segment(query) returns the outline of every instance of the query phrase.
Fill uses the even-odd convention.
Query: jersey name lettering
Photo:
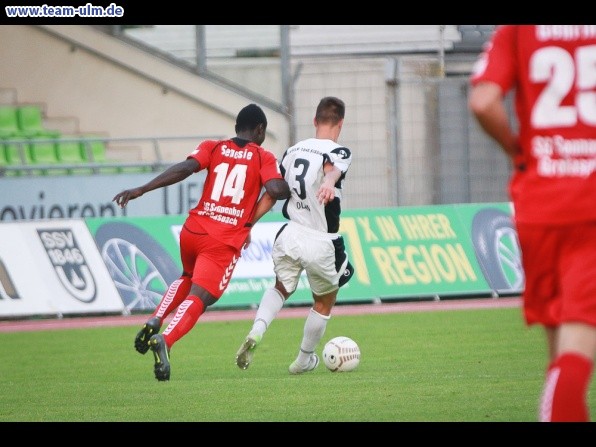
[[[536,25],[536,37],[538,41],[557,40],[570,41],[568,40],[588,39],[596,36],[596,25]]]
[[[239,151],[229,148],[225,145],[221,145],[221,154],[222,156],[229,157],[235,159],[242,159],[251,160],[253,155],[254,154],[246,149]]]

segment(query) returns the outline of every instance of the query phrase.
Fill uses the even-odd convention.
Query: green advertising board
[[[340,294],[343,299],[360,299],[364,297],[378,299],[455,296],[516,293],[520,291],[523,274],[519,269],[519,259],[504,259],[508,256],[519,258],[516,234],[506,231],[512,228],[510,204],[460,205],[369,209],[365,211],[347,210],[342,215],[341,232],[344,236],[355,274],[349,284]],[[503,251],[504,242],[516,244],[508,254]],[[509,268],[510,263],[514,263],[517,268]],[[508,281],[501,280],[507,274]]]
[[[350,210],[343,210],[340,232],[345,239],[349,257],[356,273],[339,293],[338,302],[364,302],[390,300],[517,294],[524,289],[517,237],[511,219],[510,203],[488,203]],[[181,268],[178,243],[180,230],[185,216],[91,218],[86,220],[128,311],[147,311],[155,308],[169,284],[180,276]],[[264,291],[275,283],[271,250],[276,233],[286,221],[280,212],[270,212],[253,228],[251,244],[243,252],[227,290],[213,308],[256,307]],[[287,304],[300,305],[311,303],[312,299],[307,279],[303,274],[297,290]]]

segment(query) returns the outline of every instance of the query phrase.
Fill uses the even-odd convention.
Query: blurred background
[[[139,198],[121,209],[111,200],[121,190],[145,184],[167,167],[182,160],[203,140],[233,137],[236,114],[249,103],[258,103],[268,116],[265,146],[279,158],[296,141],[314,136],[313,117],[321,97],[332,95],[344,99],[347,111],[339,143],[351,149],[353,156],[342,199],[342,228],[356,273],[341,301],[364,302],[401,299],[435,299],[519,294],[525,284],[507,190],[510,167],[507,157],[481,130],[467,107],[470,74],[483,46],[495,31],[496,25],[65,25],[57,24],[0,25],[0,299],[0,318],[146,312],[155,308],[169,284],[180,276],[179,233],[185,217],[200,198],[206,171]],[[274,211],[253,230],[249,249],[244,251],[221,307],[256,306],[264,289],[273,283],[270,254],[274,237],[284,220]],[[293,306],[312,302],[306,280],[293,300]]]
[[[495,144],[487,139],[467,110],[468,77],[483,45],[493,33],[496,25],[6,25],[0,26],[0,187],[4,195],[22,187],[15,179],[41,179],[49,189],[66,178],[84,183],[102,176],[151,175],[186,157],[202,139],[233,136],[236,113],[250,101],[264,107],[269,123],[265,146],[279,157],[292,142],[315,135],[312,122],[319,99],[330,94],[344,99],[348,109],[339,142],[353,151],[354,159],[345,187],[344,208],[361,208],[508,201],[506,183],[511,171],[508,161]],[[139,183],[129,178],[124,182],[129,185]],[[95,188],[92,194],[106,194]]]

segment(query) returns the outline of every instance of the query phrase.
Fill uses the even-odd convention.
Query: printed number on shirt
[[[296,158],[294,162],[294,167],[300,174],[294,176],[294,180],[292,183],[292,188],[298,195],[301,200],[306,199],[306,188],[304,179],[305,179],[310,163],[307,159]]]
[[[229,163],[221,163],[214,168],[213,172],[216,173],[216,178],[211,195],[211,200],[218,202],[222,195],[226,197],[232,197],[231,203],[235,204],[239,204],[244,196],[245,195],[244,188],[246,177],[247,165],[236,164],[228,174],[229,167]]]
[[[596,78],[594,74],[594,65],[596,65],[596,44],[579,48],[575,54],[575,59],[564,49],[557,47],[547,47],[537,50],[530,59],[530,78],[533,83],[547,83],[537,100],[531,116],[532,125],[536,128],[561,127],[570,127],[576,125],[578,119],[589,125],[596,125],[596,94],[594,90],[596,86]],[[561,105],[564,99],[572,88],[575,81],[577,92],[574,105]]]

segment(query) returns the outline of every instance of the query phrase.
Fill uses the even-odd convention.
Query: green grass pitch
[[[358,369],[345,373],[331,373],[322,363],[312,372],[297,376],[289,375],[287,368],[298,352],[304,318],[276,319],[255,353],[253,364],[245,371],[235,366],[235,353],[251,326],[251,321],[201,321],[171,349],[171,381],[158,383],[153,374],[153,356],[150,350],[144,357],[134,350],[133,343],[138,327],[49,330],[33,332],[1,333],[0,420],[6,422],[291,422],[535,422],[546,357],[541,328],[525,328],[518,308],[455,310],[332,317],[317,352],[321,353],[324,343],[335,336],[348,335],[360,345],[362,356]],[[590,395],[593,420],[596,415],[594,383]]]

